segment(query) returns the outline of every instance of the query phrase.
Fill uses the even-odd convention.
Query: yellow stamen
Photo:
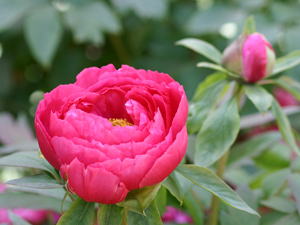
[[[113,118],[109,118],[109,122],[111,122],[113,126],[119,126],[123,127],[128,126],[133,126],[133,124],[132,124],[125,119],[117,119],[115,118],[111,119]]]

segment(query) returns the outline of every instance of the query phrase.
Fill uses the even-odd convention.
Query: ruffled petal
[[[114,204],[123,201],[129,191],[128,190],[125,185],[121,182],[119,178],[113,174],[102,168],[97,168],[89,167],[85,168],[83,163],[81,163],[77,158],[72,161],[69,167],[68,172],[68,187],[70,187],[71,191],[77,194],[81,198],[88,202],[95,202],[103,204]]]

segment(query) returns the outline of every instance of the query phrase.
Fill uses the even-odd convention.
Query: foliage
[[[237,0],[222,2],[218,1],[142,0],[63,0],[59,1],[33,0],[0,0],[0,111],[8,111],[20,119],[7,124],[9,114],[0,114],[0,162],[2,168],[2,182],[8,166],[23,167],[19,176],[6,183],[17,187],[11,187],[0,195],[0,207],[14,208],[19,207],[41,208],[56,211],[66,211],[57,224],[65,224],[65,220],[73,224],[91,224],[96,221],[100,224],[160,224],[167,204],[182,209],[192,216],[195,224],[206,224],[212,207],[211,194],[222,200],[218,223],[222,225],[300,224],[300,200],[299,189],[300,153],[298,143],[300,139],[299,107],[293,108],[292,115],[288,117],[289,109],[281,107],[272,94],[273,87],[280,86],[300,100],[299,66],[300,58],[299,50],[300,6],[298,1],[247,1]],[[75,196],[66,191],[66,185],[59,173],[44,159],[38,156],[37,149],[36,141],[28,124],[32,124],[36,107],[43,94],[60,84],[74,82],[75,75],[85,67],[105,65],[112,62],[118,67],[122,64],[129,64],[137,68],[150,69],[168,73],[183,85],[190,100],[187,127],[190,135],[185,164],[195,163],[195,165],[181,165],[161,184],[132,191],[124,201],[115,205],[96,205],[97,214],[94,203],[88,203]],[[236,74],[222,67],[222,50],[242,32],[254,33],[255,27],[272,43],[277,55],[276,65],[271,76],[255,84],[247,84]],[[227,166],[221,180],[216,162],[221,160],[228,156]],[[16,224],[28,224],[10,211],[9,218]],[[253,127],[259,123],[260,129],[256,135],[251,134]],[[278,127],[274,128],[268,122],[276,120]],[[243,23],[249,15],[254,15],[247,20],[243,29]],[[253,119],[245,125],[249,116]]]

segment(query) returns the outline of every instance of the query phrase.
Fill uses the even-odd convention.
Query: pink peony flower
[[[188,104],[184,89],[167,74],[149,71],[137,70],[125,65],[117,71],[112,64],[101,68],[89,68],[82,71],[77,77],[77,81],[73,84],[59,86],[50,92],[45,94],[45,99],[40,102],[36,113],[35,128],[40,148],[43,154],[53,167],[59,169],[70,191],[88,202],[96,202],[104,204],[112,204],[120,202],[124,199],[129,191],[153,185],[163,181],[177,166],[184,156],[187,145],[187,133],[185,124],[188,112]]]
[[[22,208],[16,208],[11,211],[23,219],[35,225],[41,224],[42,222],[46,220],[47,216],[47,211],[45,210],[30,209]],[[8,214],[8,210],[5,208],[0,208],[0,223],[6,223],[11,225],[12,224],[9,218]],[[0,194],[4,192],[5,190],[5,185],[0,184]]]
[[[223,55],[222,63],[224,67],[233,72],[242,75],[250,83],[258,81],[272,73],[275,63],[275,53],[271,45],[265,38],[262,34],[254,33],[250,35],[244,34],[240,36],[238,40],[234,42],[225,49]]]
[[[193,221],[192,218],[187,214],[176,208],[171,206],[167,206],[166,209],[166,211],[163,217],[162,216],[162,221],[165,222],[171,222],[181,224],[191,223],[192,225]]]
[[[299,105],[299,103],[297,99],[290,93],[284,89],[280,88],[281,87],[276,87],[273,92],[275,97],[279,103],[282,107],[288,106]]]

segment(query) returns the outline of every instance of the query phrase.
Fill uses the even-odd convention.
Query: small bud
[[[258,33],[254,33],[249,35],[243,34],[234,42],[225,49],[223,53],[222,63],[224,67],[233,72],[242,76],[250,83],[252,83],[262,79],[263,78],[270,75],[272,73],[275,63],[275,53],[270,43],[266,40],[264,36]]]

